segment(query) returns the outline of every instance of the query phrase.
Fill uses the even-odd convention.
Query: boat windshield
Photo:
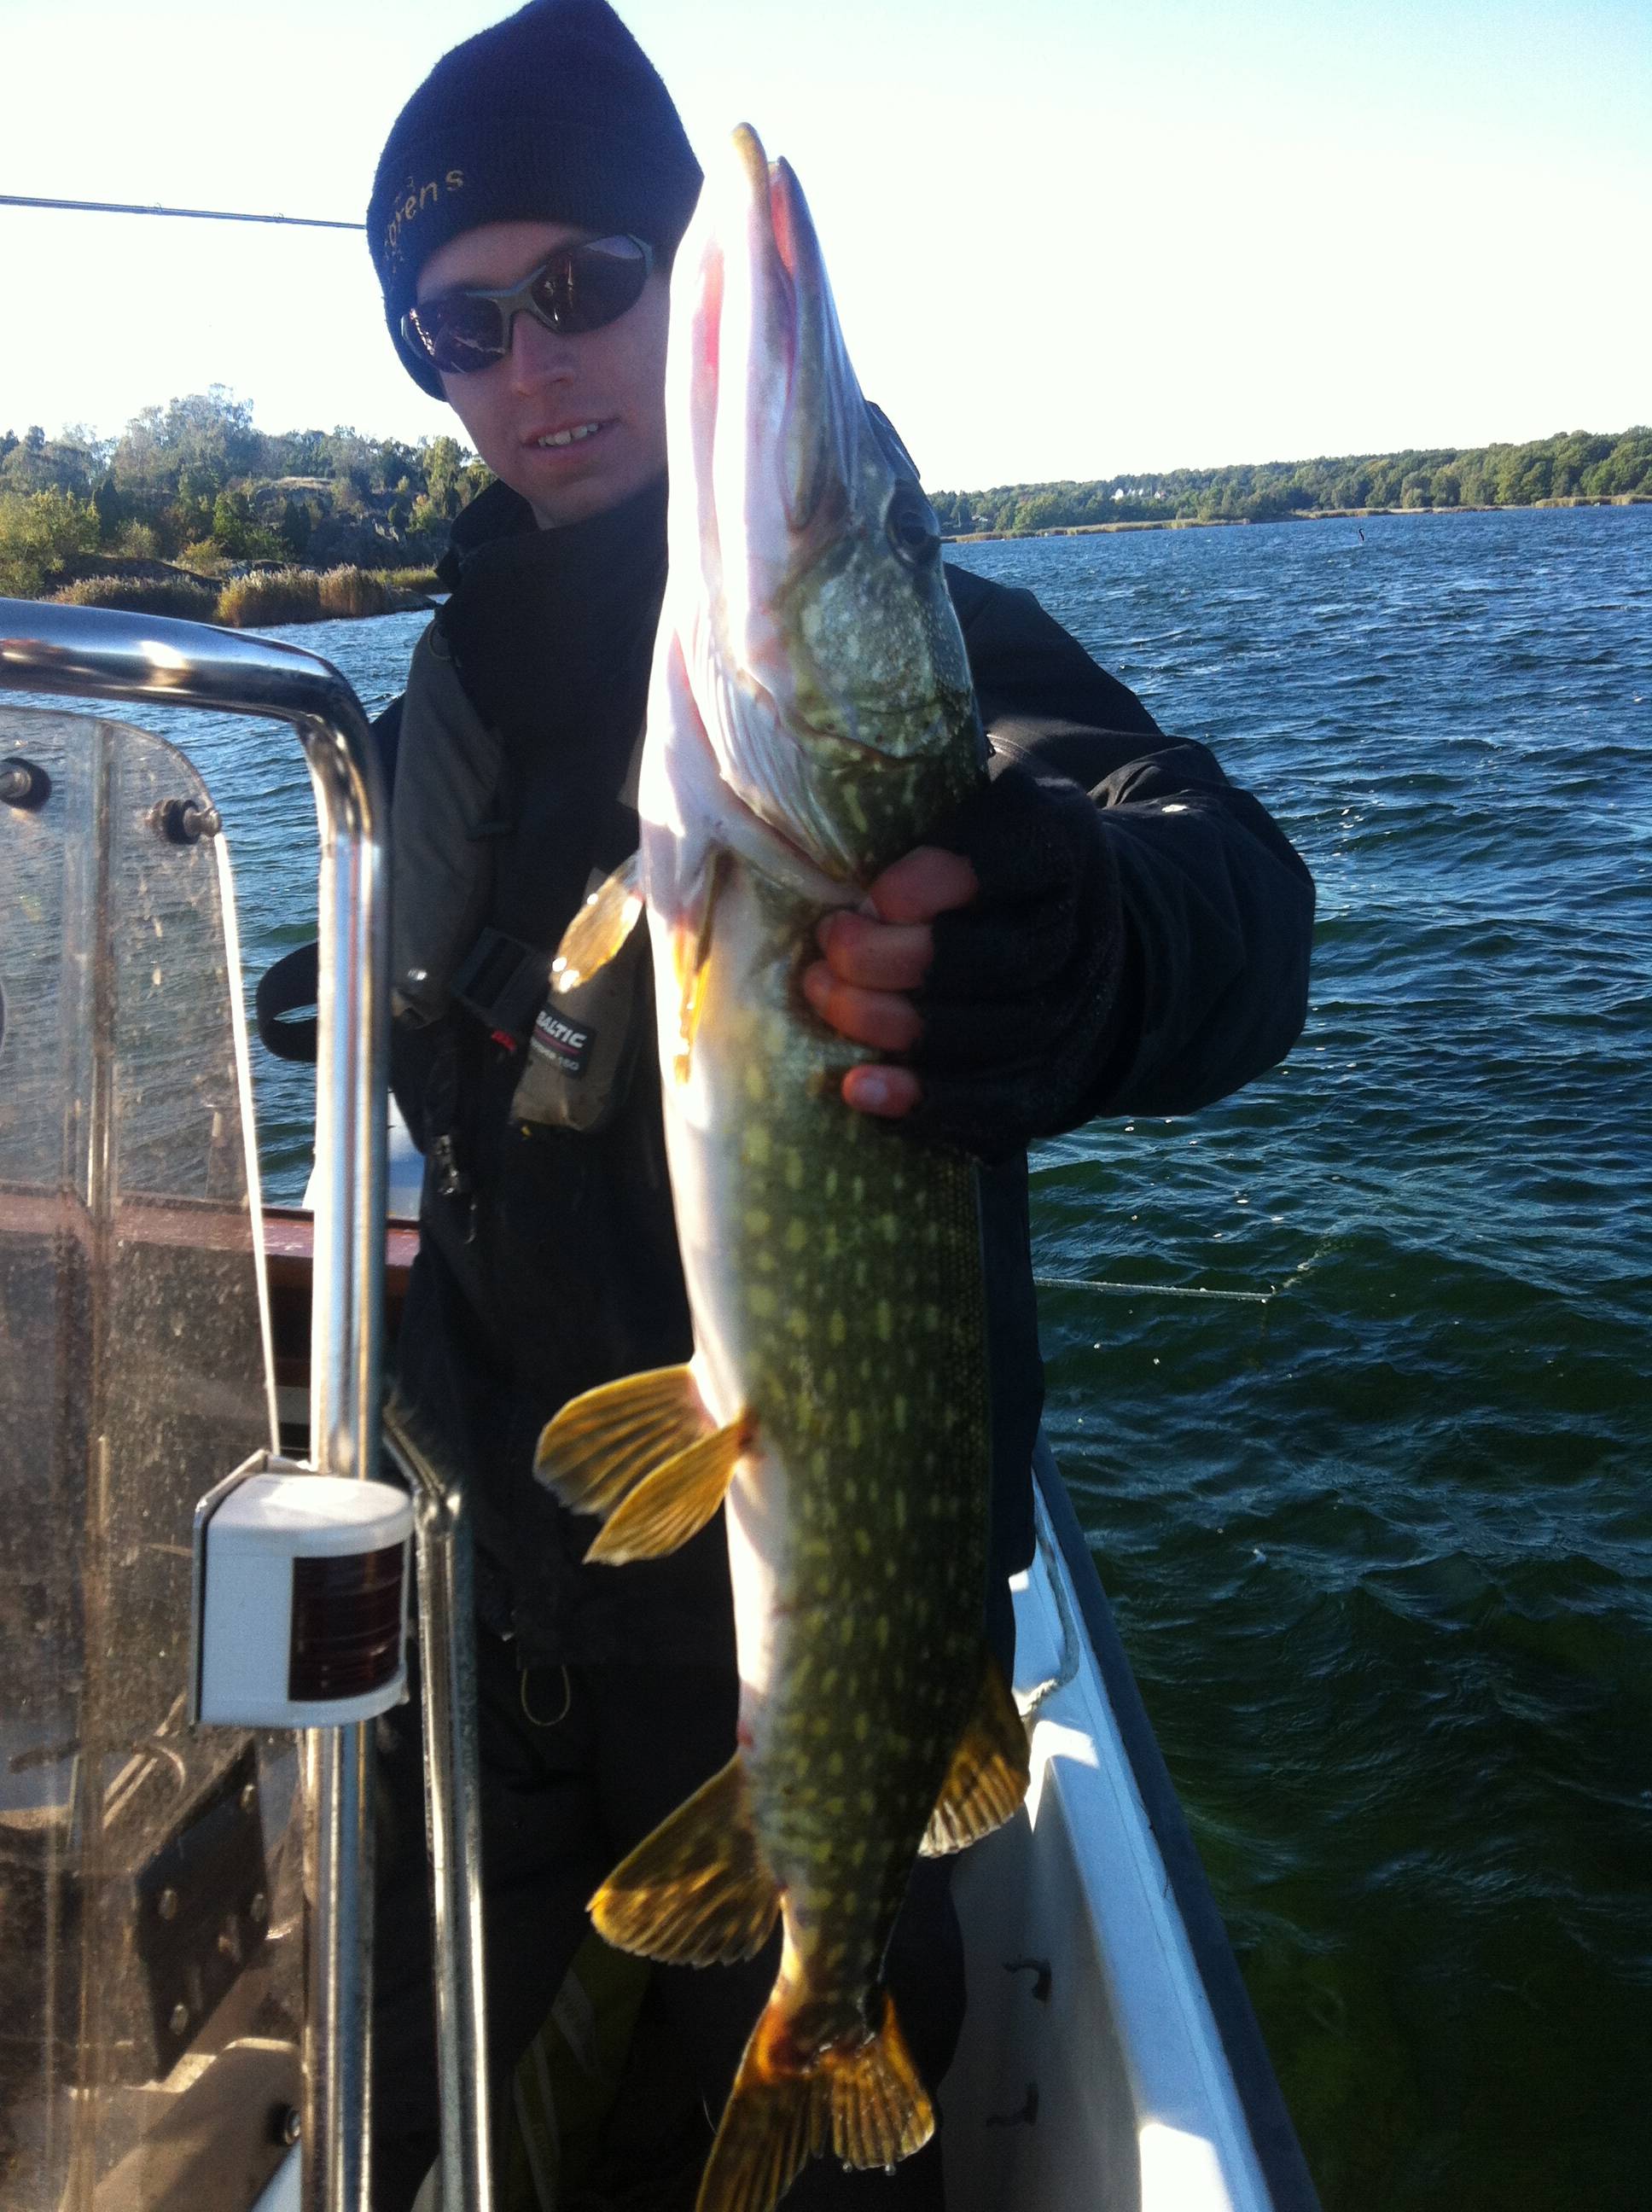
[[[0,2201],[14,2212],[98,2212],[185,2204],[216,2212],[251,2205],[282,2156],[284,2117],[297,2106],[302,1974],[300,1784],[295,1739],[188,1727],[192,1516],[203,1492],[276,1437],[256,1165],[228,855],[205,786],[176,748],[124,723],[3,704],[0,720]]]

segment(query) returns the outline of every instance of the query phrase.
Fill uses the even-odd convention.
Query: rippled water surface
[[[969,566],[1029,586],[1174,729],[1210,738],[1230,774],[1263,795],[1315,870],[1320,911],[1309,1025],[1287,1065],[1228,1103],[1186,1120],[1096,1126],[1042,1154],[1036,1180],[1040,1273],[1144,1287],[1043,1291],[1051,1426],[1164,1750],[1231,1929],[1327,2208],[1625,2208],[1652,2203],[1652,1527],[1648,1502],[1652,1237],[1652,509],[1374,520],[1187,532],[959,548]]]
[[[959,547],[964,564],[1030,588],[1174,730],[1210,738],[1230,774],[1262,795],[1314,867],[1321,913],[1309,1027],[1287,1065],[1229,1103],[1184,1120],[1099,1124],[1037,1157],[1035,1210],[1054,1437],[1330,2212],[1630,2212],[1652,2189],[1652,1515],[1648,1504],[1652,1133],[1652,508],[1407,518]],[[234,837],[248,969],[312,933],[313,812],[297,748],[284,731],[191,722],[188,741]],[[288,632],[341,665],[373,708],[399,688],[418,617]],[[295,1194],[307,1163],[308,1077],[259,1057],[265,1167],[276,1194]]]

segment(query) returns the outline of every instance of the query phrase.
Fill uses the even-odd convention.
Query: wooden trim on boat
[[[1157,1844],[1272,2199],[1273,2212],[1321,2212],[1320,2203],[1229,1938],[1138,1688],[1089,1548],[1049,1446],[1042,1433],[1034,1455],[1034,1474],[1146,1814]]]
[[[264,1211],[264,1237],[278,1389],[307,1389],[310,1376],[311,1291],[313,1259],[313,1220],[310,1213],[296,1208],[266,1206]],[[414,1223],[392,1222],[387,1228],[385,1267],[386,1342],[394,1343],[405,1300],[410,1272],[418,1248],[418,1229]]]

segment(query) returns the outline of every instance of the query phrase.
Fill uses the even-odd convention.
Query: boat
[[[412,1493],[430,1783],[444,2151],[432,2194],[469,2212],[498,2206],[481,2109],[479,1911],[467,1651],[468,1567],[463,1502],[380,1421],[380,1363],[417,1231],[386,1218],[384,806],[363,712],[337,672],[299,647],[194,624],[90,609],[0,600],[0,786],[5,943],[0,953],[0,1644],[7,1689],[0,1765],[0,2198],[9,2212],[363,2212],[371,1885],[369,1723],[342,1693],[335,1717],[293,1696],[291,1726],[205,1721],[219,1672],[211,1624],[228,1523],[216,1501],[251,1480],[310,1484],[307,1501],[337,1495],[317,1474],[382,1489],[386,1451]],[[956,1880],[972,1994],[960,2049],[940,2094],[948,2202],[956,2212],[1315,2212],[1314,2188],[1071,1502],[1044,1442],[1036,1455],[1037,1557],[1016,1585],[1017,1699],[1030,1730],[1032,1784],[1020,1814],[960,1860]],[[228,842],[210,796],[183,751],[104,709],[106,701],[197,707],[286,721],[307,750],[322,826],[316,1162],[309,1211],[261,1203]],[[396,1692],[388,1649],[370,1695]]]

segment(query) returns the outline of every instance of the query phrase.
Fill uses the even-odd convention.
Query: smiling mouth
[[[537,450],[562,449],[583,441],[597,434],[608,426],[600,421],[592,421],[544,434],[528,441]]]

